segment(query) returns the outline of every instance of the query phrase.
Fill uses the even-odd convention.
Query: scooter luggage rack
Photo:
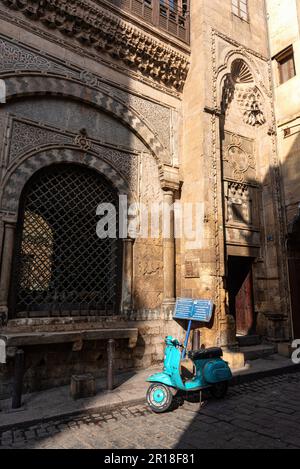
[[[175,320],[183,320],[188,321],[188,326],[185,340],[184,344],[184,348],[182,352],[182,359],[185,359],[193,322],[210,323],[212,318],[214,306],[213,301],[209,300],[205,300],[184,298],[179,298],[176,302],[174,317]]]

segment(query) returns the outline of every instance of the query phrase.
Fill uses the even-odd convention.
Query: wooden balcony
[[[126,12],[128,12],[150,24],[166,32],[184,42],[189,44],[190,27],[189,0],[104,0],[106,4],[110,4]]]

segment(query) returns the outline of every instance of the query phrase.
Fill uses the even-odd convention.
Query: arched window
[[[122,260],[122,242],[118,239],[99,239],[96,231],[99,220],[96,209],[101,203],[114,205],[118,215],[118,196],[111,184],[103,177],[95,171],[76,164],[55,164],[38,172],[31,178],[23,191],[21,199],[13,270],[10,309],[15,317],[28,317],[92,315],[109,315],[118,311],[120,303]]]

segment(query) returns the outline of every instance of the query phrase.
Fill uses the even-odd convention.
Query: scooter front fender
[[[162,373],[157,373],[149,377],[146,381],[152,383],[158,383],[163,384],[170,387],[174,387],[174,384],[171,378],[171,376],[166,373],[160,372]]]

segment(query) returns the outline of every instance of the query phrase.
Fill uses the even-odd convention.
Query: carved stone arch
[[[230,51],[225,55],[223,63],[218,67],[216,80],[217,82],[217,92],[218,94],[217,99],[220,104],[222,100],[223,89],[227,78],[232,76],[232,70],[234,62],[240,61],[244,63],[246,67],[250,70],[251,75],[253,76],[252,70],[246,57],[241,53],[239,51],[230,49]]]
[[[245,123],[252,126],[261,126],[268,120],[269,114],[266,104],[265,94],[258,85],[261,83],[257,81],[257,72],[251,63],[240,53],[234,53],[233,51],[227,55],[227,62],[219,69],[218,82],[218,99],[222,112],[225,113],[233,100],[236,99],[244,118]]]
[[[13,165],[7,174],[3,186],[3,191],[1,195],[0,210],[6,212],[17,215],[22,191],[29,179],[39,170],[53,164],[62,163],[75,163],[95,170],[107,179],[117,190],[120,195],[131,195],[128,185],[123,177],[110,165],[91,152],[85,152],[81,150],[62,147],[58,147],[47,150],[43,149],[20,161]]]
[[[234,49],[230,48],[224,56],[222,63],[217,70],[217,90],[219,94],[218,98],[220,98],[220,94],[222,94],[222,89],[224,80],[226,76],[231,74],[234,62],[242,61],[253,77],[253,82],[258,86],[263,95],[268,95],[269,92],[262,80],[262,77],[256,62],[250,54],[246,50]],[[220,99],[217,100],[220,102]]]
[[[165,164],[171,164],[171,157],[159,139],[156,133],[149,128],[137,111],[132,108],[127,107],[123,102],[101,91],[68,79],[54,77],[33,75],[27,76],[26,75],[5,78],[6,90],[6,101],[22,97],[44,95],[61,96],[77,100],[93,106],[100,109],[116,118],[132,131],[145,145],[149,150],[156,160],[160,169]]]

